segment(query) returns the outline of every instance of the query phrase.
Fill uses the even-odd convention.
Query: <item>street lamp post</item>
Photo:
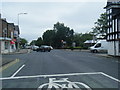
[[[21,15],[26,14],[28,13],[18,13],[18,27],[20,30],[19,20],[19,16]],[[19,52],[19,40],[18,42],[19,36],[17,36],[17,48]]]
[[[26,13],[18,13],[18,27],[19,25],[19,16],[23,14],[28,14]]]

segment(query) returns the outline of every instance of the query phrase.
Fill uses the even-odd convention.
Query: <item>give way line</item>
[[[84,75],[98,75],[96,74],[102,75],[111,79],[120,83],[120,80],[113,77],[102,72],[92,72],[88,73],[76,73],[64,74],[60,74],[46,75],[39,75],[29,76],[25,76],[13,77],[12,76],[10,77],[0,78],[0,80],[4,80],[17,79],[21,79],[34,78],[40,78],[41,77],[45,78],[50,77],[63,76],[71,76]],[[23,65],[20,70],[24,67]],[[14,76],[14,74],[12,75]],[[18,71],[19,71],[19,70],[18,69]]]

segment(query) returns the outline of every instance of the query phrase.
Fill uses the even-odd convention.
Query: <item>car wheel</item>
[[[93,50],[93,53],[97,53],[98,51],[97,50]]]
[[[49,53],[51,50],[48,50]]]

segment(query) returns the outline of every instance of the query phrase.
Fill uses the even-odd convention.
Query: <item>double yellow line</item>
[[[6,69],[16,63],[20,61],[19,59],[15,59],[15,60],[5,65],[0,67],[0,72],[4,71]]]

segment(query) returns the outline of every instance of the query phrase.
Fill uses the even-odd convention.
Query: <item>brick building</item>
[[[8,53],[15,52],[18,45],[16,44],[18,44],[18,40],[17,40],[19,36],[19,34],[17,34],[17,37],[15,33],[19,32],[19,29],[15,30],[17,29],[15,27],[17,26],[13,24],[15,23],[9,23],[5,20],[7,19],[4,19],[0,18],[0,53]]]

